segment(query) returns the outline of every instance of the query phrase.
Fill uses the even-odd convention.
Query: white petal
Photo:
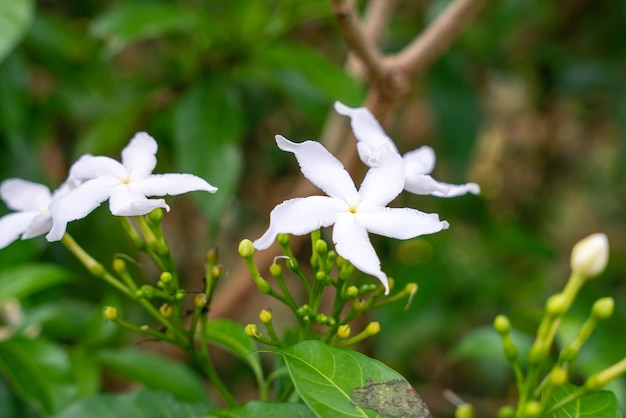
[[[51,199],[51,194],[49,188],[41,184],[17,178],[11,178],[3,181],[0,185],[0,197],[6,203],[7,207],[15,211],[38,211],[47,209]]]
[[[379,208],[381,209],[369,211],[360,211],[355,215],[358,223],[364,227],[369,232],[392,238],[401,239],[407,239],[427,234],[438,232],[449,227],[448,222],[440,220],[438,215],[421,212],[417,210],[408,208]]]
[[[441,195],[445,195],[451,191],[451,185],[434,180],[430,175],[420,174],[422,175],[407,176],[405,179],[405,183],[404,188],[409,192],[420,195],[433,195],[437,193]]]
[[[48,233],[52,227],[52,217],[48,214],[39,214],[32,219],[25,231],[22,235],[21,239],[28,239],[32,238]]]
[[[10,213],[0,218],[0,249],[4,248],[19,238],[20,235],[25,231],[32,220],[39,212],[28,212]]]
[[[70,168],[69,176],[71,180],[82,182],[105,176],[113,176],[119,179],[126,179],[129,175],[128,170],[119,162],[111,158],[103,156],[94,156],[87,154],[79,158]]]
[[[170,209],[163,199],[148,199],[140,192],[132,190],[129,186],[123,185],[119,185],[113,189],[109,202],[109,206],[112,214],[116,216],[133,216],[146,215],[154,209],[157,208],[163,208],[169,211]]]
[[[385,294],[388,294],[389,288],[387,276],[380,270],[380,261],[369,239],[367,231],[364,227],[356,223],[355,216],[350,213],[342,213],[339,216],[333,228],[332,238],[335,245],[336,252],[344,258],[352,263],[358,270],[376,277],[382,282],[386,290]]]
[[[361,161],[369,167],[374,167],[380,164],[379,160],[381,153],[391,152],[392,153],[398,153],[397,147],[385,132],[381,125],[368,109],[364,107],[358,108],[351,108],[337,101],[335,104],[335,109],[339,114],[347,116],[351,119],[351,126],[357,142],[357,150]]]
[[[380,159],[381,165],[369,169],[361,185],[359,191],[362,201],[360,206],[369,207],[384,207],[399,195],[404,188],[405,178],[405,173],[404,162],[400,155],[387,153],[380,155]]]
[[[288,200],[280,204],[273,209],[270,215],[270,226],[263,236],[254,242],[254,247],[259,250],[267,248],[272,244],[279,233],[287,233],[295,235],[303,235],[323,227],[332,225],[336,220],[339,213],[348,211],[348,206],[344,201],[325,196],[311,196],[304,198],[296,198]]]
[[[123,166],[128,169],[133,179],[137,179],[146,177],[152,173],[157,163],[156,154],[158,147],[157,142],[150,135],[145,132],[137,132],[126,147],[123,149],[121,154]]]
[[[309,180],[328,195],[337,198],[341,198],[352,204],[358,204],[359,197],[353,181],[339,160],[338,160],[318,142],[312,141],[307,141],[300,143],[293,143],[280,135],[276,135],[276,140],[278,147],[283,150],[294,153],[303,174]]]
[[[82,184],[65,195],[53,201],[49,207],[49,212],[53,219],[53,225],[51,230],[46,237],[48,241],[55,241],[59,240],[63,237],[68,222],[82,218],[86,216],[103,202],[109,198],[114,187],[119,186],[119,179],[110,176],[106,176],[90,180]]]
[[[429,194],[438,197],[454,197],[462,195],[469,193],[476,195],[480,194],[480,186],[475,183],[468,183],[459,185],[455,185],[446,183],[439,182],[439,185],[443,185],[448,186],[448,191],[444,192],[437,190]]]
[[[410,177],[423,174],[429,174],[433,171],[436,161],[436,156],[434,150],[428,146],[423,146],[408,152],[403,155],[407,177]]]
[[[140,192],[145,196],[154,196],[177,195],[193,191],[201,191],[214,192],[218,190],[203,179],[194,175],[188,174],[171,173],[165,174],[151,175],[145,178],[132,181],[129,185],[130,189]]]

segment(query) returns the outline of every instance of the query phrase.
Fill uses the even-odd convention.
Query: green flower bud
[[[315,275],[316,280],[320,281],[324,281],[325,280],[327,276],[325,272],[323,271],[317,271]]]
[[[244,327],[244,332],[247,336],[252,337],[258,336],[257,331],[257,326],[254,324],[249,324]]]
[[[521,415],[525,418],[531,418],[540,417],[542,412],[542,409],[540,403],[536,401],[530,401],[524,406],[523,411],[523,415]]]
[[[375,321],[371,321],[367,326],[365,330],[367,334],[371,336],[375,335],[379,333],[381,329],[380,323]]]
[[[558,316],[562,315],[566,312],[569,307],[569,304],[565,295],[561,293],[556,294],[551,296],[546,303],[546,311],[549,315],[554,316]]]
[[[162,272],[160,276],[160,282],[167,284],[172,282],[173,278],[172,274],[169,272]]]
[[[120,274],[126,271],[126,262],[122,259],[118,257],[113,260],[113,264],[112,265],[113,269],[116,273]]]
[[[351,330],[350,325],[346,324],[338,327],[337,332],[338,333],[336,333],[338,337],[344,339],[349,337],[351,332]]]
[[[493,325],[495,330],[501,335],[505,335],[509,333],[510,331],[510,322],[508,318],[506,316],[502,315],[498,315],[495,319]]]
[[[271,322],[273,317],[271,312],[268,310],[263,309],[260,313],[259,316],[260,321],[265,324],[267,324]]]
[[[503,340],[503,352],[506,359],[510,362],[514,362],[518,360],[518,350],[516,346],[510,337],[510,336],[507,335]]]
[[[513,418],[515,415],[515,408],[509,405],[504,405],[506,406],[501,407],[498,412],[498,417],[501,418]]]
[[[613,297],[606,297],[597,300],[594,304],[592,310],[592,315],[596,318],[600,320],[604,320],[609,318],[613,315],[615,303]]]
[[[321,325],[329,324],[328,323],[329,319],[330,319],[326,314],[320,313],[316,315],[316,322]]]
[[[290,240],[290,236],[291,235],[282,233],[277,235],[277,242],[282,246],[286,246],[289,244]]]
[[[555,366],[550,373],[549,378],[550,383],[555,387],[560,387],[568,381],[568,371],[564,368],[559,366]]]
[[[116,320],[118,318],[119,314],[117,308],[109,306],[105,306],[103,310],[103,314],[106,319],[112,321]]]
[[[255,250],[252,241],[248,240],[250,239],[245,239],[240,242],[238,249],[240,256],[244,258],[251,258],[254,254]]]
[[[148,220],[154,224],[158,224],[163,218],[163,210],[160,208],[154,208],[148,215]]]
[[[182,300],[186,297],[186,293],[185,290],[181,289],[179,289],[176,291],[175,298],[177,300]]]
[[[601,274],[605,269],[608,262],[609,248],[608,240],[606,235],[601,233],[595,233],[578,242],[572,249],[570,261],[571,270],[575,273],[581,274],[582,276],[591,278]]]
[[[213,266],[210,272],[212,278],[215,279],[219,279],[221,276],[223,272],[223,270],[222,266],[216,265],[214,266]]]
[[[194,304],[196,308],[204,308],[206,305],[208,301],[207,296],[204,294],[203,293],[196,295],[194,298]]]
[[[328,248],[328,244],[323,240],[320,239],[315,242],[315,251],[321,255],[323,256],[327,254]]]
[[[173,311],[173,307],[170,305],[166,303],[165,302],[159,309],[159,311],[164,318],[170,318],[172,315]]]
[[[275,263],[274,263],[270,265],[269,270],[270,274],[274,277],[278,277],[282,275],[282,268],[279,264]]]
[[[473,406],[469,404],[462,404],[458,406],[457,407],[455,411],[455,418],[474,418],[475,415]]]
[[[344,297],[347,299],[351,299],[356,298],[359,294],[359,290],[356,286],[352,285],[346,289]]]

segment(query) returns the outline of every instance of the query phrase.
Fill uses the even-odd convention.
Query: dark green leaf
[[[76,402],[50,418],[63,418],[108,417],[115,418],[119,417],[130,418],[186,418],[200,416],[210,410],[210,406],[204,403],[194,403],[180,402],[170,393],[145,390],[136,392],[116,395],[104,394],[96,395]]]
[[[183,364],[164,357],[134,348],[126,348],[118,350],[104,350],[98,353],[102,364],[114,370],[125,377],[141,383],[152,390],[163,390],[169,392],[178,399],[191,402],[204,401],[208,399],[205,387],[199,376],[193,372],[190,368]]]
[[[582,418],[622,418],[622,414],[619,407],[617,400],[613,392],[607,391],[600,391],[591,393],[565,405],[554,412],[546,416],[546,418],[569,418],[573,417]],[[549,407],[555,404],[575,391],[577,387],[568,383],[560,388],[553,394],[548,406]]]
[[[25,34],[33,17],[33,0],[0,0],[0,61],[6,56]]]
[[[277,403],[257,401],[253,401],[237,407],[211,411],[206,417],[211,418],[255,418],[259,417],[268,418],[280,418],[284,417],[295,418],[312,418],[317,416],[305,405],[296,403]]]
[[[19,337],[15,337],[0,344],[0,369],[7,377],[12,386],[22,399],[37,404],[40,409],[47,413],[53,413],[66,405],[77,396],[78,389],[73,383],[70,371],[70,363],[66,353],[60,346],[41,338],[31,340]]]
[[[71,273],[60,267],[52,265],[34,264],[21,265],[0,271],[0,289],[3,289],[0,293],[0,304],[10,298],[22,298],[45,289],[55,286],[68,281],[72,278]]]
[[[219,319],[208,322],[207,326],[205,330],[207,339],[211,342],[227,350],[248,364],[256,376],[260,377],[262,373],[261,369],[259,356],[256,352],[256,346],[254,341],[245,334],[241,325],[233,321],[225,319]]]
[[[406,387],[411,387],[402,376],[382,363],[357,352],[333,347],[318,341],[305,341],[294,346],[274,351],[283,356],[291,377],[298,393],[307,405],[319,416],[355,416],[368,417],[397,414],[393,404],[407,405],[416,401],[408,391],[385,390],[383,398],[368,396],[374,392],[371,385],[398,385],[398,381]],[[430,417],[426,404],[411,411],[401,410],[405,416],[418,417]]]

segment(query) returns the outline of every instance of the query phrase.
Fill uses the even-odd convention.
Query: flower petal
[[[177,195],[193,191],[201,191],[214,192],[218,190],[203,179],[194,175],[188,174],[171,173],[165,174],[151,175],[145,178],[135,180],[129,183],[130,189],[141,193],[145,196],[154,196]]]
[[[300,143],[294,143],[280,135],[276,135],[276,140],[278,147],[283,150],[294,153],[304,176],[329,196],[335,198],[341,198],[352,204],[357,204],[359,201],[359,197],[353,181],[348,173],[344,168],[341,162],[332,155],[321,143],[313,141],[307,141]]]
[[[477,195],[480,194],[480,186],[475,183],[468,183],[457,185],[436,181],[430,176],[426,175],[423,175],[412,178],[405,178],[405,190],[415,194],[426,195],[432,195],[438,197],[454,197],[470,193]]]
[[[436,161],[436,156],[434,150],[429,146],[423,146],[408,152],[403,155],[407,177],[409,177],[424,174],[429,174],[433,171]]]
[[[113,176],[119,179],[126,179],[129,175],[128,170],[119,162],[109,157],[101,156],[95,156],[87,154],[82,156],[70,167],[69,178],[74,181],[82,182],[105,176]]]
[[[112,214],[116,216],[133,216],[146,215],[154,209],[157,208],[163,208],[169,211],[170,209],[163,199],[147,199],[144,194],[132,189],[126,185],[119,185],[113,189],[109,202],[109,206]]]
[[[361,161],[369,167],[379,166],[379,159],[380,155],[387,152],[398,153],[397,147],[394,143],[388,136],[378,121],[368,109],[364,107],[358,108],[351,108],[337,101],[334,105],[336,111],[340,114],[349,117],[351,121],[351,126],[357,142],[357,148]]]
[[[8,214],[0,218],[0,249],[4,248],[19,238],[20,235],[25,231],[32,220],[39,213],[35,211],[29,212],[21,212]]]
[[[137,179],[146,177],[152,173],[157,163],[156,154],[158,147],[157,142],[150,135],[145,132],[138,132],[133,137],[127,146],[122,151],[121,156],[123,166],[129,171],[130,175],[133,179]]]
[[[103,201],[107,200],[110,196],[114,187],[120,184],[118,178],[110,176],[106,176],[93,179],[83,183],[65,195],[53,201],[49,207],[49,212],[53,219],[53,224],[52,228],[46,237],[48,241],[55,241],[59,240],[63,237],[68,222],[83,218],[100,205]]]
[[[51,192],[47,186],[18,178],[11,178],[3,181],[0,185],[0,197],[6,204],[9,209],[16,211],[38,211],[47,209],[51,199]]]
[[[369,232],[392,238],[401,239],[407,239],[440,231],[449,227],[448,221],[440,221],[438,214],[433,213],[431,214],[408,208],[381,208],[369,211],[360,211],[355,215],[358,223],[364,227]]]
[[[272,244],[279,233],[289,233],[295,235],[303,235],[323,227],[332,225],[336,220],[339,213],[348,211],[348,206],[344,201],[326,196],[311,196],[304,198],[296,198],[288,200],[276,206],[272,211],[270,215],[270,226],[263,236],[254,242],[254,247],[259,250],[266,249]]]
[[[399,195],[405,186],[405,173],[404,162],[399,154],[386,153],[379,156],[380,165],[369,169],[361,185],[359,191],[362,201],[360,207],[380,207],[385,206]]]
[[[353,264],[358,270],[376,277],[382,282],[386,290],[385,294],[389,294],[389,286],[387,276],[380,270],[380,261],[369,239],[367,231],[364,227],[358,224],[354,215],[350,213],[342,213],[338,217],[333,229],[332,239],[335,245],[335,249],[338,254]]]
[[[23,239],[28,239],[40,236],[49,232],[53,225],[52,218],[49,214],[39,214],[33,218],[24,232],[21,237]]]

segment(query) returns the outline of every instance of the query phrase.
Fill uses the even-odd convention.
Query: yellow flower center
[[[350,205],[348,209],[350,213],[355,214],[358,212],[358,206],[354,205]]]

